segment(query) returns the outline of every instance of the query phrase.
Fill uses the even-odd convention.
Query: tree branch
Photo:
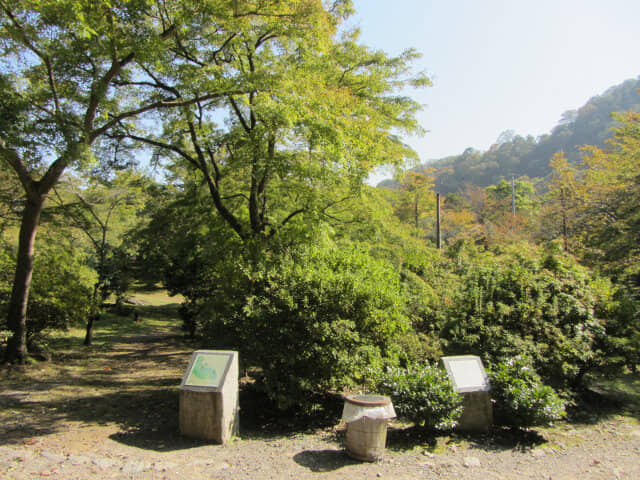
[[[282,227],[285,225],[294,218],[294,217],[307,211],[307,209],[305,208],[301,208],[296,210],[295,210],[282,220],[280,226]]]
[[[190,163],[194,166],[199,169],[198,163],[187,153],[183,150],[172,144],[165,143],[161,141],[139,136],[129,133],[125,133],[124,136],[133,140],[148,144],[149,145],[171,151],[179,155]]]
[[[89,103],[84,118],[84,132],[92,142],[96,137],[91,135],[94,121],[98,106],[108,87],[108,86],[119,73],[124,66],[132,61],[134,57],[133,51],[121,60],[114,58],[110,67],[103,77],[92,86]]]
[[[18,153],[13,149],[6,147],[4,141],[0,139],[0,155],[16,173],[23,188],[26,194],[33,200],[39,201],[37,190],[34,181],[26,167],[22,162]]]
[[[236,114],[246,133],[250,134],[251,133],[251,129],[244,118],[237,104],[233,98],[233,97],[229,96],[229,100],[232,106],[232,107]]]
[[[242,91],[228,91],[230,92],[213,93],[200,97],[195,97],[191,99],[183,100],[178,99],[170,100],[162,100],[128,111],[122,113],[114,117],[102,126],[91,132],[90,140],[93,141],[94,139],[125,119],[156,109],[174,108],[183,106],[187,106],[200,101],[204,101],[216,98],[220,98],[231,95],[238,95],[246,93]]]

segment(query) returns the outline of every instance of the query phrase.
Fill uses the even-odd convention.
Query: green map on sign
[[[203,353],[198,353],[193,363],[185,384],[191,386],[199,386],[218,387],[223,375],[228,362],[230,361],[230,356],[227,354]]]

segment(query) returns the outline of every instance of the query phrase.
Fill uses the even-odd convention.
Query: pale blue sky
[[[361,29],[361,42],[395,55],[412,46],[424,55],[415,66],[430,76],[435,86],[412,94],[426,108],[419,115],[420,122],[429,132],[422,138],[409,140],[423,161],[461,153],[468,146],[485,151],[505,129],[514,129],[518,134],[535,136],[551,131],[566,110],[580,108],[590,97],[602,93],[609,87],[640,75],[640,0],[353,0],[357,13],[349,22]]]

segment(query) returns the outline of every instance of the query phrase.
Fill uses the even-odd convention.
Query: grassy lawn
[[[126,304],[131,313],[127,315],[119,315],[112,313],[105,313],[99,321],[94,325],[93,340],[91,348],[95,349],[104,347],[132,335],[157,335],[178,336],[182,334],[180,328],[181,322],[178,311],[182,298],[170,297],[164,290],[136,292],[126,298],[136,304]],[[47,335],[48,344],[54,354],[81,346],[85,336],[85,325],[75,325],[70,327],[65,331],[52,331]],[[133,312],[138,312],[139,320],[135,321]]]

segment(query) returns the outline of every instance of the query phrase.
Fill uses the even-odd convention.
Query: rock
[[[44,452],[40,453],[41,457],[54,462],[62,462],[68,459],[67,458],[67,457],[63,455],[58,454],[54,454],[46,452]]]
[[[536,449],[531,451],[531,455],[536,458],[540,458],[544,456],[545,456],[546,452],[544,450],[540,449]]]
[[[92,460],[92,463],[102,469],[107,469],[113,467],[116,463],[116,462],[110,459],[106,458],[96,458]]]
[[[146,464],[141,462],[130,462],[132,461],[125,463],[121,469],[123,473],[129,474],[136,473],[140,473],[145,470],[146,466]]]
[[[465,457],[463,460],[463,466],[467,468],[481,467],[481,463],[479,459],[475,457]]]

